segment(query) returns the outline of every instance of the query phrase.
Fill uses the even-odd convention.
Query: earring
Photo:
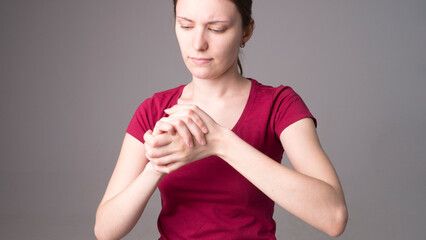
[[[243,42],[240,46],[240,48],[244,48],[245,46],[245,42]]]

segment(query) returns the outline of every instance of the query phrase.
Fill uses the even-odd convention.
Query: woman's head
[[[243,46],[250,39],[253,29],[254,22],[251,17],[252,0],[173,0],[176,23],[176,32],[183,58],[187,67],[194,76],[199,75],[206,78],[213,77],[221,71],[237,71],[237,65],[242,75],[242,70],[238,55],[240,46]]]

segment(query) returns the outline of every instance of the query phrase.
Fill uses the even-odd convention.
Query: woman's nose
[[[194,49],[198,51],[203,51],[207,49],[208,47],[208,43],[205,35],[205,31],[202,29],[198,29],[199,30],[195,31],[195,34],[193,42]]]

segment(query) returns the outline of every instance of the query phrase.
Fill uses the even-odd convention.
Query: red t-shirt
[[[274,202],[223,160],[215,155],[186,165],[164,177],[158,185],[161,195],[162,209],[158,219],[158,227],[161,235],[160,239],[245,239],[275,239],[275,222],[273,218]],[[251,78],[252,84],[249,97],[243,112],[232,131],[242,139],[274,160],[280,163],[284,151],[279,138],[282,131],[291,124],[303,118],[311,118],[316,121],[300,97],[290,87],[280,86],[275,88],[261,84]],[[166,115],[163,110],[176,105],[185,85],[176,88],[155,94],[140,105],[130,122],[127,132],[143,143],[143,136],[146,131],[154,128],[156,122]]]

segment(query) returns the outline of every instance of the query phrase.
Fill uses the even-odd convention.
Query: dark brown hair
[[[229,0],[231,1],[235,4],[242,18],[242,28],[245,29],[249,26],[252,20],[252,0]],[[243,75],[243,71],[240,59],[238,57],[238,67],[241,75]],[[176,5],[178,0],[173,0],[174,8],[174,14],[176,17]]]

